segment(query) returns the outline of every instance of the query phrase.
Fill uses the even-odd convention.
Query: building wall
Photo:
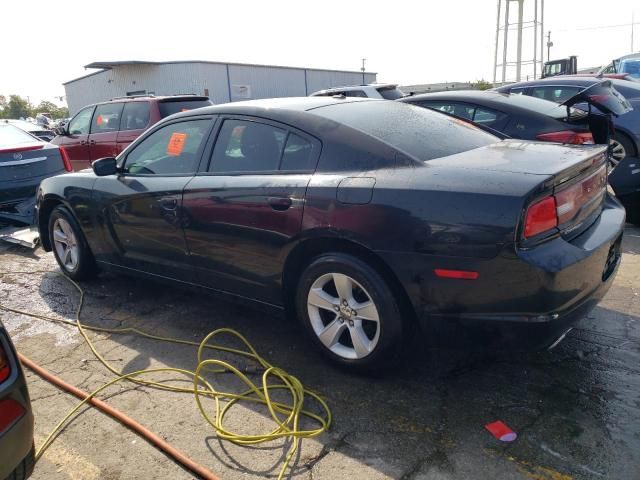
[[[166,95],[192,93],[203,95],[207,94],[215,104],[252,99],[294,96],[305,96],[321,89],[337,86],[358,84],[362,83],[362,73],[316,70],[295,68],[195,62],[169,63],[157,65],[135,64],[118,66],[89,75],[65,84],[65,91],[70,112],[73,116],[84,106],[140,91],[157,95]],[[376,81],[376,74],[365,72],[365,83],[372,83]]]

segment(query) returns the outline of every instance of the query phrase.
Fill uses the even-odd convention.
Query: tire
[[[93,255],[77,221],[71,212],[65,206],[56,206],[49,217],[48,228],[52,249],[57,262],[64,274],[74,280],[84,280],[96,277],[97,269]]]
[[[350,255],[339,253],[328,253],[315,258],[303,272],[298,283],[295,302],[297,317],[314,343],[326,357],[339,365],[358,370],[379,370],[394,364],[399,357],[403,346],[403,322],[399,304],[384,278],[364,261]]]
[[[611,140],[611,165],[614,169],[620,161],[627,156],[633,156],[635,153],[635,148],[632,142],[625,134],[617,132],[613,136]]]

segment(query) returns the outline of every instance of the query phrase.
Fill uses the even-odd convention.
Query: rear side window
[[[37,139],[18,128],[11,125],[5,125],[0,125],[0,148],[6,146],[37,142]]]
[[[136,174],[157,175],[195,174],[198,164],[198,153],[211,124],[211,120],[191,120],[167,125],[154,132],[139,143],[127,157],[125,165],[128,173]]]
[[[118,131],[120,127],[120,120],[123,108],[123,103],[108,103],[110,104],[97,105],[91,126],[91,133],[101,133]]]
[[[585,87],[575,87],[563,86],[559,87],[551,86],[546,86],[544,87],[532,87],[531,96],[557,103],[562,103],[575,95]]]
[[[225,120],[220,130],[214,149],[209,171],[217,173],[226,172],[262,172],[278,170],[287,135],[285,130],[269,125],[256,122],[240,120]]]
[[[149,102],[137,102],[131,102],[125,103],[120,126],[120,130],[135,130],[147,127],[150,117],[150,106]]]
[[[404,96],[403,92],[396,88],[378,88],[377,90],[384,99],[391,100],[395,100],[403,97]]]
[[[168,116],[179,112],[191,110],[208,106],[212,105],[212,102],[210,100],[200,99],[198,100],[190,100],[168,101],[163,101],[159,103],[159,108],[161,117],[163,118]]]
[[[315,150],[314,144],[298,135],[289,132],[285,146],[280,166],[280,170],[288,171],[311,170],[315,169],[315,160],[317,157]]]
[[[400,102],[371,101],[336,104],[314,109],[311,112],[351,127],[377,138],[414,157],[424,161],[451,155],[481,147],[499,141],[499,139],[467,123],[422,107]]]
[[[352,97],[367,98],[367,94],[362,90],[351,90],[347,91],[341,92],[336,92],[331,95],[343,95],[346,97]]]

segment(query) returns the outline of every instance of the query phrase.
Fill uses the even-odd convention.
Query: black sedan
[[[34,465],[33,430],[34,424],[29,395],[22,370],[14,348],[2,322],[0,322],[0,478],[10,480],[24,480],[31,475]]]
[[[71,170],[71,164],[65,153],[57,146],[44,142],[16,127],[10,124],[0,123],[0,224],[5,223],[19,225],[29,225],[34,224],[34,211],[36,190],[41,180]]]
[[[39,227],[43,248],[53,251],[62,271],[75,280],[90,277],[101,269],[197,286],[287,309],[297,317],[318,347],[331,359],[345,366],[375,368],[398,355],[416,325],[422,325],[431,339],[446,326],[459,325],[462,331],[489,326],[493,339],[503,338],[511,345],[549,346],[596,305],[610,286],[619,262],[624,210],[606,191],[606,147],[505,141],[457,119],[416,106],[381,100],[314,97],[265,100],[221,105],[176,114],[155,125],[117,157],[94,161],[93,170],[44,179],[37,195]]]
[[[603,82],[587,90],[581,89],[573,96],[565,101],[564,105],[532,97],[491,91],[456,91],[425,94],[402,98],[397,101],[409,103],[440,111],[474,123],[479,126],[491,129],[512,138],[572,144],[609,143],[610,119],[601,114],[592,114],[570,106],[585,100],[605,110],[607,114],[623,115],[630,111],[629,103],[614,90],[609,82]]]
[[[640,156],[640,83],[617,79],[607,79],[617,91],[627,99],[633,108],[631,112],[615,120],[615,132],[613,136],[613,155],[616,163],[628,156],[633,157]],[[576,95],[579,91],[602,82],[602,78],[586,76],[575,76],[559,76],[525,82],[510,84],[497,88],[496,91],[507,93],[519,94],[561,103]]]

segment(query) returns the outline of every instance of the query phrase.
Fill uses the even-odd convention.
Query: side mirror
[[[107,176],[117,174],[118,170],[116,159],[113,157],[106,157],[94,161],[91,166],[96,176]]]
[[[68,131],[65,124],[54,128],[54,133],[55,131],[56,135],[64,136],[68,136]]]

